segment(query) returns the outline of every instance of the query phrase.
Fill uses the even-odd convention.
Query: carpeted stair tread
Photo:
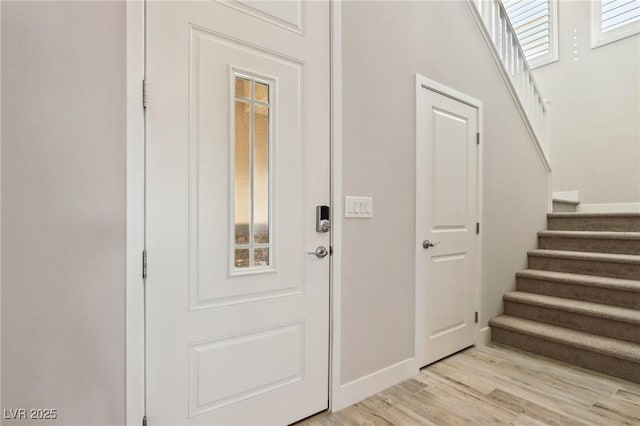
[[[635,280],[580,274],[542,270],[530,269],[526,269],[516,273],[517,277],[549,281],[553,281],[579,285],[584,285],[588,286],[606,288],[637,293],[640,293],[640,280]]]
[[[636,264],[640,265],[640,255],[615,254],[611,253],[581,252],[575,251],[537,249],[528,251],[529,256],[556,258],[582,260],[600,262],[608,262],[621,263]]]
[[[537,306],[552,309],[603,318],[611,320],[624,322],[640,326],[640,311],[595,303],[538,294],[518,291],[514,291],[504,295],[504,300],[519,303]]]
[[[633,343],[574,330],[515,317],[506,315],[502,315],[490,320],[490,326],[496,327],[545,340],[551,341],[612,357],[629,361],[640,364],[640,344]]]
[[[559,212],[557,213],[548,213],[547,216],[549,218],[610,218],[640,218],[640,213],[634,212],[620,212],[598,213],[593,212],[589,213],[581,212]]]
[[[632,240],[640,240],[640,232],[621,232],[599,231],[572,231],[550,230],[538,231],[538,237],[555,238],[572,238],[595,239],[609,239]]]

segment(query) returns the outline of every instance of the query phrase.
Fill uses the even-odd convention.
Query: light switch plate
[[[369,218],[373,217],[373,199],[370,197],[363,197],[345,196],[345,218]]]

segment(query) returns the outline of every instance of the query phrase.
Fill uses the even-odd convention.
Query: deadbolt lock
[[[323,206],[316,206],[316,232],[323,233],[329,232],[331,227],[330,216],[330,210],[329,206]]]

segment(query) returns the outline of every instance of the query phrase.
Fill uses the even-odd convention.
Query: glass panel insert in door
[[[233,192],[234,196],[233,251],[234,255],[233,270],[239,271],[271,269],[272,263],[271,183],[272,119],[272,84],[252,77],[235,75],[233,88],[234,98],[233,120],[234,126],[234,153]]]

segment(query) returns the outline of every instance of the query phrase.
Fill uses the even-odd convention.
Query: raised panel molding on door
[[[262,1],[264,0],[252,1],[224,0],[215,0],[222,4],[252,16],[302,35],[305,35],[306,2],[299,0],[288,0],[287,2],[277,1]]]
[[[190,345],[190,381],[189,388],[191,405],[190,412],[191,417],[285,386],[303,379],[305,359],[304,354],[304,321],[273,327],[248,333]],[[275,365],[268,361],[275,358],[281,361]],[[220,370],[219,365],[229,365],[228,369]],[[220,382],[228,384],[223,387],[218,386]],[[243,355],[241,359],[236,359],[239,353]]]
[[[191,113],[190,154],[190,276],[190,310],[197,310],[262,299],[299,294],[304,290],[305,272],[300,263],[278,265],[278,259],[304,258],[305,244],[304,234],[286,233],[286,226],[303,227],[305,211],[302,185],[304,181],[302,174],[306,168],[304,128],[300,115],[304,100],[298,88],[304,85],[304,64],[254,45],[231,39],[221,34],[191,26],[190,73]],[[287,223],[274,224],[271,228],[277,234],[271,237],[279,244],[271,248],[273,264],[269,270],[255,271],[233,270],[233,213],[234,127],[233,118],[234,88],[233,84],[235,75],[253,76],[272,82],[274,110],[272,119],[274,131],[272,143],[273,158],[284,152],[296,160],[290,164],[271,164],[271,170],[275,172],[272,188],[277,184],[279,191],[272,195],[273,211],[287,210]],[[214,104],[199,96],[199,92],[210,93],[228,80],[229,104]],[[210,115],[229,117],[228,132],[222,127],[211,127]],[[222,167],[209,167],[218,159],[229,159]],[[230,66],[216,65],[220,57],[229,58]],[[212,139],[228,141],[220,144],[200,143]],[[259,282],[249,275],[264,274]],[[215,221],[200,221],[204,217],[214,217]],[[280,117],[286,117],[288,122],[280,123]],[[200,182],[208,182],[207,186],[202,189]],[[230,209],[221,209],[221,205],[227,205]],[[199,238],[202,233],[209,238]],[[273,214],[277,222],[280,216]],[[229,224],[229,228],[218,225]]]
[[[330,233],[316,232],[316,205],[330,205],[330,129],[329,2],[174,2],[147,2],[146,79],[153,96],[146,109],[146,246],[149,256],[146,286],[146,408],[149,425],[223,425],[289,424],[328,408],[329,345],[329,286],[330,258],[307,255],[319,246],[330,247]],[[304,31],[303,38],[292,26]]]
[[[480,210],[480,146],[477,142],[481,118],[481,102],[422,77],[416,76],[416,349],[419,366],[426,365],[473,344],[476,330],[475,321],[478,300],[480,236],[475,232]]]

